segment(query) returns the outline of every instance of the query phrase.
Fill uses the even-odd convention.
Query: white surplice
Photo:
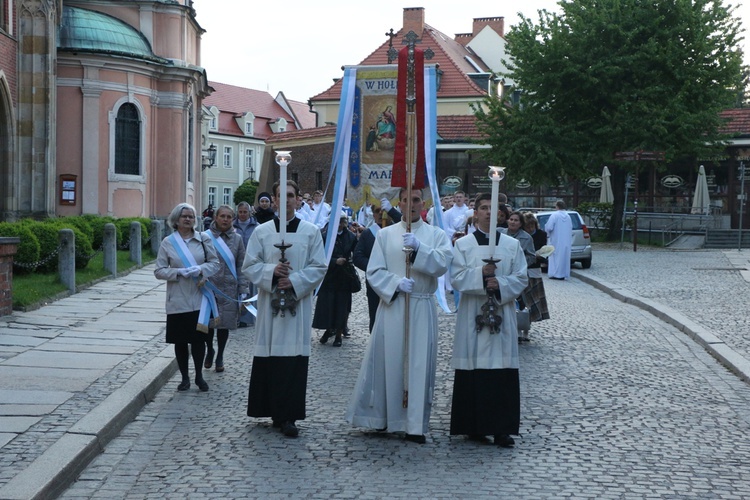
[[[556,278],[569,278],[571,266],[570,260],[573,235],[572,232],[572,221],[568,213],[563,210],[556,210],[548,219],[543,230],[548,234],[548,244],[552,245],[555,249],[548,261],[548,276]]]
[[[491,335],[486,327],[478,333],[476,329],[476,317],[481,314],[481,308],[487,301],[487,293],[483,286],[482,268],[486,263],[481,260],[489,257],[489,245],[478,245],[477,238],[473,234],[457,240],[453,252],[453,261],[451,267],[451,276],[452,286],[462,294],[456,318],[456,329],[453,349],[452,368],[462,370],[519,368],[515,301],[528,284],[526,259],[522,248],[517,240],[502,233],[495,249],[494,258],[499,259],[495,275],[499,285],[502,322],[500,332]]]
[[[421,242],[410,271],[415,283],[409,306],[408,408],[402,408],[404,384],[404,347],[405,293],[396,291],[406,269],[402,235],[406,232],[406,224],[402,222],[378,231],[367,269],[367,282],[381,298],[374,325],[347,413],[347,420],[354,426],[420,435],[426,434],[431,410],[435,379],[437,352],[437,310],[433,295],[437,286],[437,279],[449,269],[452,256],[451,245],[444,231],[420,220],[412,223],[412,231]]]
[[[286,250],[285,255],[292,268],[289,277],[298,300],[294,317],[288,310],[283,318],[280,313],[273,317],[271,304],[273,285],[273,272],[279,261],[281,253],[274,245],[280,241],[274,221],[269,221],[258,227],[250,237],[242,269],[243,274],[258,287],[255,356],[265,357],[274,356],[309,356],[311,351],[311,336],[313,291],[323,281],[327,268],[324,247],[320,230],[315,224],[300,220],[296,232],[287,232],[285,243],[293,245]]]

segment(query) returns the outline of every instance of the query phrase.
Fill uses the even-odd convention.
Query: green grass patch
[[[58,273],[34,273],[23,275],[14,275],[12,286],[13,309],[22,309],[40,303],[49,301],[68,289],[60,282]],[[104,269],[104,254],[100,252],[88,262],[87,268],[76,270],[76,286],[84,286],[106,277],[111,276],[109,272]],[[129,250],[119,250],[117,254],[117,273],[122,273],[132,268],[135,264],[129,260]],[[144,251],[142,255],[144,265],[156,259],[150,251]]]

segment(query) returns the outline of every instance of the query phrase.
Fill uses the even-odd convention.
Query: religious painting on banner
[[[347,191],[347,198],[351,206],[355,211],[366,202],[379,204],[379,200],[386,196],[395,203],[400,188],[391,187],[392,170],[397,131],[397,78],[398,70],[396,64],[388,66],[361,66],[357,68],[356,77]],[[430,189],[425,189],[425,200],[431,200]]]

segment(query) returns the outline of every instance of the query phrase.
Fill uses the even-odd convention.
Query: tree
[[[734,17],[734,8],[724,6],[720,0],[574,0],[560,2],[561,14],[540,11],[538,25],[520,15],[520,23],[506,35],[509,75],[520,94],[520,99],[488,97],[480,108],[475,109],[480,129],[488,135],[492,150],[487,156],[493,162],[509,166],[508,177],[540,183],[598,175],[603,165],[611,165],[615,195],[615,229],[619,226],[626,175],[634,164],[613,164],[613,153],[617,151],[648,150],[665,151],[666,163],[724,151],[720,112],[736,104],[739,82],[743,82],[740,21]]]
[[[251,206],[255,204],[256,193],[259,183],[253,180],[247,180],[236,189],[234,194],[233,199],[235,206],[244,201],[250,204]]]

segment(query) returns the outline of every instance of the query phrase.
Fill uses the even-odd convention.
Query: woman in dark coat
[[[312,324],[313,328],[326,330],[319,342],[324,344],[335,334],[333,346],[338,347],[342,346],[342,338],[346,328],[352,302],[351,272],[356,272],[351,263],[352,253],[357,243],[356,236],[347,228],[347,216],[342,212],[337,230],[338,232],[327,271],[318,293],[314,316]]]

